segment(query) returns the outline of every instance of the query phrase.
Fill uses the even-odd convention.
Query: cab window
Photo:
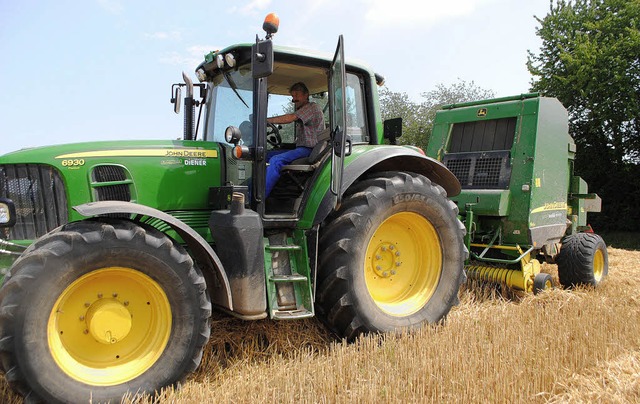
[[[368,132],[366,126],[366,118],[362,85],[359,77],[352,73],[347,73],[345,86],[346,96],[346,102],[347,134],[350,136],[353,143],[368,143],[369,139]]]

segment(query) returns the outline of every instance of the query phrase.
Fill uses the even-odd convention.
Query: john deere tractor
[[[360,334],[400,330],[440,321],[456,302],[467,254],[463,240],[465,229],[458,217],[458,207],[447,198],[460,192],[460,182],[442,163],[412,147],[394,146],[400,122],[381,120],[376,86],[384,79],[366,67],[345,61],[341,36],[334,56],[272,45],[278,22],[272,14],[265,21],[266,38],[209,53],[195,70],[196,84],[188,75],[171,89],[175,111],[184,108],[185,130],[182,140],[96,142],[61,145],[16,151],[0,157],[0,251],[4,280],[0,293],[0,364],[10,385],[27,399],[51,402],[100,402],[118,399],[126,393],[152,392],[181,381],[199,365],[209,334],[212,309],[246,320],[292,320],[317,316],[337,335],[350,341]],[[323,106],[327,128],[309,157],[286,165],[274,190],[265,198],[266,155],[269,150],[293,147],[297,133],[291,128],[267,125],[266,117],[290,112],[289,86],[301,81],[309,88],[312,101]]]
[[[461,183],[462,191],[453,198],[460,210],[467,229],[465,243],[471,253],[465,269],[471,278],[503,284],[515,289],[536,293],[553,286],[551,275],[541,272],[541,262],[557,263],[560,283],[565,287],[580,285],[598,285],[608,274],[608,259],[606,246],[602,238],[594,233],[587,222],[587,212],[600,212],[601,201],[597,194],[589,193],[586,182],[575,175],[573,167],[576,147],[569,133],[567,112],[557,99],[542,97],[537,94],[525,94],[518,96],[446,106],[436,114],[433,132],[427,148],[427,154],[440,160],[454,173]]]

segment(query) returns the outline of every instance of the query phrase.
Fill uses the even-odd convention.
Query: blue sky
[[[191,75],[205,53],[236,43],[253,41],[256,34],[264,35],[261,28],[264,15],[273,11],[280,16],[280,29],[274,39],[277,44],[315,49],[333,53],[339,35],[344,34],[346,57],[365,62],[386,77],[386,86],[393,91],[407,93],[415,100],[440,83],[448,85],[460,80],[470,81],[501,96],[527,92],[531,79],[526,69],[527,50],[537,52],[541,43],[534,30],[539,26],[533,15],[543,18],[549,10],[549,0],[321,0],[311,1],[271,0],[236,1],[94,0],[74,1],[0,0],[0,154],[26,147],[82,141],[125,139],[175,139],[182,135],[182,116],[175,115],[169,102],[171,84],[180,81],[182,70]]]

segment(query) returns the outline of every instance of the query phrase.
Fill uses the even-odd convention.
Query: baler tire
[[[599,235],[591,233],[577,233],[565,237],[562,241],[562,246],[558,255],[557,263],[559,279],[562,286],[566,288],[572,288],[578,286],[598,286],[608,274],[608,255],[606,245],[604,241]]]
[[[441,321],[458,301],[459,286],[466,280],[463,268],[467,253],[463,240],[465,229],[457,217],[458,207],[447,198],[445,190],[422,175],[405,172],[376,173],[352,186],[346,193],[341,207],[330,215],[321,230],[316,311],[319,317],[331,331],[350,342],[363,333],[375,333],[414,328]]]
[[[533,294],[537,294],[542,292],[553,288],[553,283],[552,276],[547,273],[538,273],[534,278]]]
[[[9,278],[0,291],[0,362],[10,385],[30,402],[119,402],[123,395],[142,393],[156,394],[162,387],[178,384],[199,365],[210,331],[211,305],[203,275],[183,248],[161,232],[126,220],[106,219],[70,223],[44,236],[13,265]]]

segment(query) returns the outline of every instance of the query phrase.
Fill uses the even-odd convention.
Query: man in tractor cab
[[[265,197],[268,197],[280,177],[280,172],[282,167],[297,159],[309,156],[313,148],[318,143],[318,134],[324,130],[324,116],[321,107],[317,104],[309,101],[309,91],[306,85],[302,82],[297,82],[290,87],[289,91],[292,97],[295,108],[293,113],[267,118],[267,123],[274,124],[281,124],[296,123],[296,147],[293,149],[283,149],[271,150],[267,155],[266,190]]]

